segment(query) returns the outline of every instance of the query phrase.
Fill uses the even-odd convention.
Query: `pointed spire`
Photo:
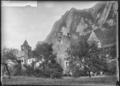
[[[28,43],[26,39],[23,44],[24,45],[28,45]]]

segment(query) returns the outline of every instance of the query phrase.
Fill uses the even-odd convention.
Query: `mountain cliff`
[[[52,42],[53,46],[53,47],[58,56],[59,57],[61,58],[63,54],[69,46],[71,43],[76,44],[83,41],[88,40],[89,36],[93,30],[97,37],[100,41],[103,47],[104,46],[110,44],[112,44],[116,42],[117,18],[118,2],[116,1],[102,1],[98,3],[93,7],[88,9],[80,10],[73,8],[72,8],[68,11],[57,21],[55,23],[52,29],[52,30],[48,36],[45,41],[46,42],[51,44]]]
[[[58,33],[63,33],[62,35],[68,34],[70,35],[72,39],[77,39],[77,40],[81,38],[82,36],[86,36],[92,31],[90,30],[94,30],[98,38],[102,40],[100,41],[106,42],[104,41],[111,38],[110,42],[115,42],[115,38],[114,38],[116,35],[116,23],[117,19],[116,21],[116,16],[118,8],[118,3],[114,1],[107,1],[109,2],[105,1],[107,2],[100,2],[98,3],[93,7],[89,9],[82,10],[78,10],[74,8],[72,8],[68,11],[57,21],[55,23],[51,32],[48,36],[45,41],[49,43],[53,43],[53,45],[55,41],[53,40],[57,37]]]

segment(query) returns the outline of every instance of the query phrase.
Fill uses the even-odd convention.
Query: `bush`
[[[35,69],[35,73],[34,76],[37,77],[42,77],[46,78],[50,76],[49,75],[45,70],[37,69]]]
[[[62,72],[63,70],[59,64],[55,63],[49,63],[51,64],[46,64],[46,67],[41,69],[42,72],[41,72],[43,76],[41,77],[52,78],[61,78],[62,76]],[[58,74],[58,75],[57,76],[57,74]]]
[[[72,76],[75,77],[79,77],[80,75],[80,69],[78,67],[74,67],[74,69],[72,71]]]
[[[44,66],[41,65],[39,68],[35,69],[34,70],[34,66],[30,66],[24,65],[26,69],[24,72],[24,75],[31,76],[39,77],[50,78],[51,77],[56,78],[60,78],[62,75],[62,70],[63,70],[60,66],[59,64],[55,63],[51,63],[49,64],[44,64]],[[58,75],[56,75],[57,72]],[[54,73],[55,73],[55,74],[54,75]]]
[[[104,72],[105,75],[116,75],[117,71],[115,70],[117,70],[116,67],[117,69],[116,62],[117,61],[114,61],[109,63],[108,62],[106,70]]]
[[[23,66],[27,69],[22,73],[24,75],[31,76],[35,75],[35,71],[33,66],[29,66],[25,65]]]
[[[12,75],[13,77],[15,69],[14,66],[10,67],[8,65],[8,68],[11,76]]]
[[[51,72],[49,69],[45,69],[47,70],[42,70],[43,72],[44,77],[49,78],[50,78]]]
[[[78,68],[80,67],[74,67],[74,70],[72,70],[72,76],[74,77],[87,76],[88,76],[88,72],[87,74],[88,70],[84,69],[82,70]]]
[[[58,73],[59,75],[62,74],[63,68],[62,70],[61,66],[57,63],[55,57],[56,59],[56,55],[53,54],[53,48],[51,47],[53,47],[51,43],[50,45],[46,43],[42,43],[42,44],[36,46],[35,50],[33,52],[33,56],[39,60],[40,59],[44,59],[44,60],[40,65],[39,69],[37,70],[35,70],[35,76],[41,77],[39,76],[45,77],[49,77],[50,78],[52,76],[57,76],[53,74],[56,72],[60,72]],[[39,72],[41,73],[38,73]]]
[[[14,66],[14,71],[13,75],[15,76],[19,76],[22,75],[22,70],[21,65],[17,64]]]
[[[69,76],[70,78],[71,74],[63,74],[64,77]]]
[[[71,74],[68,74],[66,75],[71,77]]]
[[[34,76],[36,77],[40,77],[41,75],[40,71],[41,72],[39,69],[35,69],[35,73]]]
[[[60,72],[55,72],[51,74],[50,77],[50,78],[54,78],[52,79],[57,78],[62,78],[62,73]]]
[[[65,75],[65,77],[69,75],[65,74],[63,74],[64,77]]]

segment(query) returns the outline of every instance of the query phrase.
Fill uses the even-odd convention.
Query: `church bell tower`
[[[24,55],[27,60],[31,55],[31,48],[28,43],[26,39],[23,44],[22,46],[21,44],[21,51],[24,52]]]

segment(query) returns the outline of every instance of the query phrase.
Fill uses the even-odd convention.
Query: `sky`
[[[27,40],[29,45],[34,49],[38,41],[44,41],[52,29],[53,26],[56,21],[61,18],[61,16],[65,14],[65,12],[71,9],[72,8],[81,9],[85,9],[93,7],[97,2],[93,1],[86,2],[80,1],[48,1],[30,2],[29,3],[27,2],[20,1],[17,1],[13,2],[2,2],[2,9],[1,7],[2,12],[1,15],[2,21],[1,26],[2,24],[2,31],[1,29],[2,35],[2,47],[5,46],[8,48],[15,48],[20,50],[21,48],[21,46],[25,40]],[[30,6],[26,6],[24,5],[31,5],[31,8]]]

